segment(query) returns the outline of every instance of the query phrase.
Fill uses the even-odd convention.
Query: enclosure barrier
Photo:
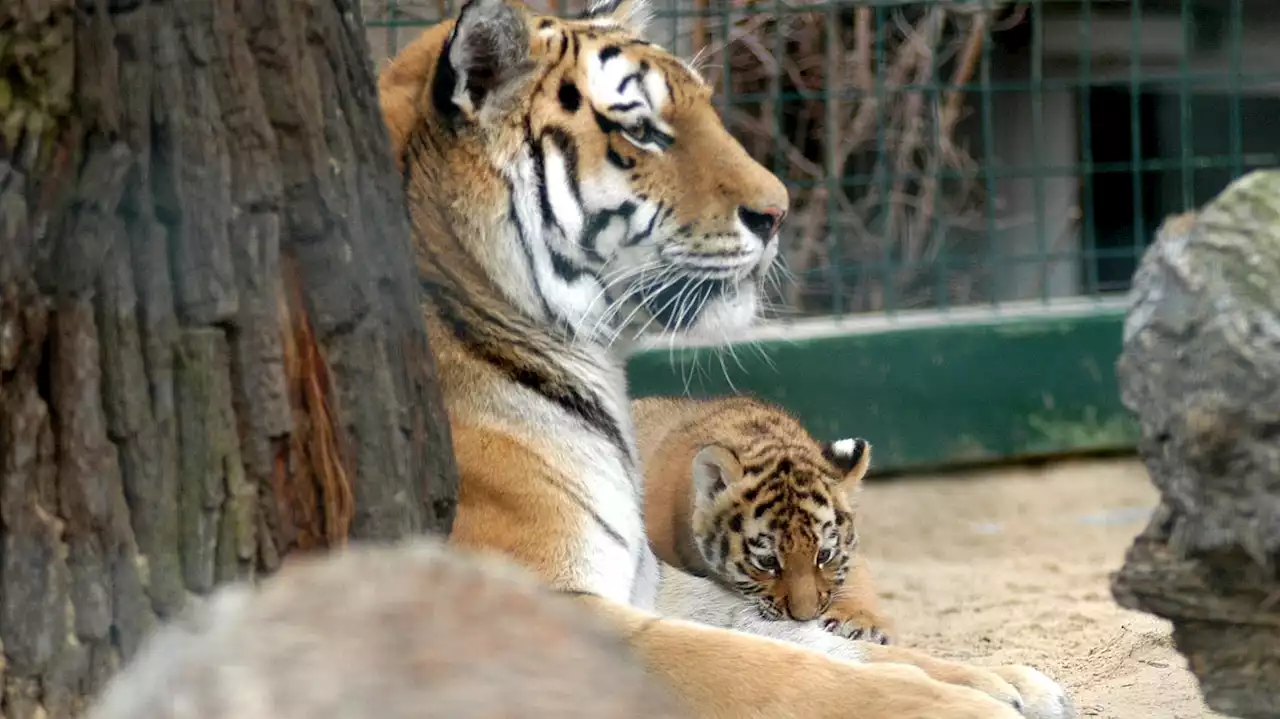
[[[1163,217],[1202,205],[1247,170],[1278,164],[1280,104],[1280,16],[1242,0],[822,1],[655,0],[650,38],[695,61],[717,90],[717,102],[732,133],[788,184],[793,205],[781,239],[786,268],[770,287],[771,319],[724,350],[663,341],[642,343],[630,366],[635,394],[751,392],[778,401],[801,416],[814,434],[827,439],[856,433],[872,438],[879,470],[1132,447],[1136,427],[1119,402],[1114,375],[1126,291],[1138,260]],[[427,26],[458,8],[445,0],[367,0],[364,9],[374,61],[379,64]],[[581,0],[530,3],[538,9],[568,16],[584,9]]]

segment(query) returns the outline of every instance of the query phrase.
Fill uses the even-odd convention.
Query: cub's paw
[[[885,645],[890,644],[890,623],[884,618],[878,616],[871,612],[861,611],[848,616],[842,617],[827,615],[820,620],[822,628],[826,631],[847,639]]]
[[[1021,714],[1028,719],[1075,719],[1078,715],[1074,706],[1068,695],[1060,685],[1038,670],[1022,665],[1007,665],[996,667],[990,667],[990,671],[1003,679],[1017,689],[1022,701]]]

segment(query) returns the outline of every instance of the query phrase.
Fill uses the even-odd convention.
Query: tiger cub
[[[766,620],[816,621],[826,630],[843,638],[888,644],[890,628],[887,618],[879,612],[865,559],[856,553],[858,535],[855,523],[856,496],[870,464],[871,446],[861,438],[819,444],[784,410],[747,397],[702,400],[649,397],[631,402],[645,478],[645,525],[650,544],[662,561],[688,574],[710,580],[722,590],[718,603],[705,583],[691,583],[668,571],[658,600],[660,612],[740,629],[749,608]]]

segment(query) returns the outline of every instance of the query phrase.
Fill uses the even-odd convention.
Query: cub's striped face
[[[464,89],[451,94],[454,102],[486,125],[493,160],[510,193],[509,219],[517,232],[546,314],[578,335],[607,341],[644,330],[679,331],[721,338],[724,333],[752,322],[758,311],[761,284],[777,253],[777,231],[790,202],[782,182],[750,157],[724,127],[712,104],[712,90],[692,67],[641,37],[640,9],[632,2],[604,0],[579,20],[535,16],[497,0],[473,0],[463,9],[449,46],[463,72],[454,74]],[[505,97],[490,118],[483,113],[491,96]],[[472,94],[471,84],[491,89]]]
[[[704,448],[694,461],[694,536],[699,550],[711,571],[738,591],[755,599],[761,615],[768,619],[813,620],[826,610],[845,582],[857,543],[853,497],[870,463],[870,447],[863,439],[848,439],[822,446],[818,453],[809,445],[785,444],[759,445],[736,451],[720,444]]]

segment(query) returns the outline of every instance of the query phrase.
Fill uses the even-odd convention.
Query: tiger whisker
[[[636,332],[633,336],[637,338],[643,335],[662,313],[674,303],[679,301],[683,295],[684,289],[665,303],[655,311],[651,311],[648,319]],[[666,283],[659,289],[651,294],[656,296],[664,292],[676,282],[680,280],[680,277],[676,275],[676,270],[671,268],[672,277],[670,281]],[[660,338],[666,336],[660,334]]]
[[[634,282],[630,285],[622,297],[618,299],[610,309],[608,318],[613,326],[608,328],[609,337],[605,346],[611,346],[617,339],[634,318],[637,312],[644,308],[643,296],[645,287],[655,281],[662,281],[664,276],[669,272],[669,268],[663,268],[657,261],[645,265],[642,271],[638,272]],[[628,302],[634,299],[637,304],[622,321],[616,323],[612,322],[626,307]],[[645,276],[652,269],[658,269],[658,274],[654,278],[646,280]]]
[[[611,347],[621,336],[639,311],[645,308],[645,303],[642,298],[636,306],[621,323],[618,323],[616,330],[607,341],[606,346]],[[672,269],[668,267],[662,270],[653,280],[662,282],[659,289],[649,294],[658,295],[679,280]],[[650,316],[641,328],[632,335],[632,339],[638,339],[661,311],[656,312],[649,312]],[[667,275],[671,275],[669,279],[663,279]]]
[[[697,280],[696,282],[683,288],[679,296],[681,300],[677,308],[677,326],[682,323],[690,308],[689,302],[705,302],[705,299],[699,300],[698,295],[704,285],[704,280]],[[697,370],[697,350],[695,347],[694,354],[693,367],[687,377],[683,376],[683,362],[681,375],[682,374],[685,396],[689,396],[691,392],[690,387],[694,374]],[[671,338],[671,347],[674,351],[675,339],[674,332]]]
[[[753,342],[749,342],[744,345],[755,351],[764,362],[774,371],[778,371],[778,368],[764,347],[764,343],[759,341],[755,341]]]
[[[659,267],[659,262],[651,261],[635,268],[623,268],[615,272],[612,276],[606,275],[607,279],[600,290],[586,307],[591,308],[608,293],[609,289],[633,277],[641,276],[648,271]],[[632,286],[620,297],[602,311],[586,337],[593,338],[600,329],[602,324],[607,324],[625,304],[627,299],[639,289]]]

